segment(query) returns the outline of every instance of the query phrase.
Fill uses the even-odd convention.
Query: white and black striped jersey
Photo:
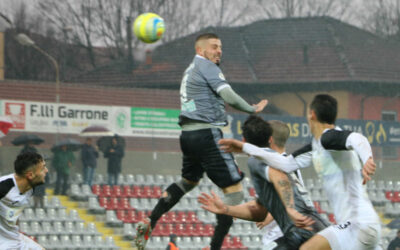
[[[337,223],[343,223],[349,220],[356,221],[362,223],[379,223],[379,219],[369,199],[365,188],[362,184],[362,177],[361,172],[362,166],[360,158],[364,164],[372,155],[372,150],[366,138],[358,133],[347,131],[343,131],[339,128],[333,129],[326,129],[319,140],[313,138],[312,143],[295,152],[290,157],[284,157],[276,153],[267,152],[250,144],[245,144],[243,148],[244,152],[257,157],[269,165],[286,172],[291,172],[299,168],[307,167],[313,165],[317,173],[322,181],[324,190],[331,206],[332,206]]]
[[[3,239],[19,240],[19,235],[17,221],[22,213],[23,209],[29,205],[29,200],[32,195],[33,189],[21,194],[17,185],[14,174],[10,174],[5,176],[0,177],[0,241]]]

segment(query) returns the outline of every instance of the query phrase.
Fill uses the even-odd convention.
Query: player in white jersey
[[[267,152],[253,145],[230,139],[223,140],[219,142],[225,150],[233,152],[244,152],[257,157],[269,165],[289,173],[296,169],[313,165],[316,171],[321,179],[330,204],[333,208],[335,217],[338,225],[330,226],[313,237],[301,246],[301,250],[325,249],[344,250],[350,249],[354,250],[363,249],[380,249],[379,242],[381,228],[379,218],[372,205],[362,184],[369,180],[375,171],[376,167],[372,157],[372,151],[367,139],[359,133],[344,131],[334,125],[337,114],[337,100],[329,95],[317,95],[311,103],[308,115],[308,120],[313,137],[312,143],[297,151],[287,158],[275,153]],[[364,163],[363,168],[359,159]],[[365,177],[363,182],[361,174]]]
[[[19,232],[17,222],[24,208],[28,206],[34,187],[45,182],[45,177],[48,171],[44,159],[40,154],[30,152],[19,155],[14,163],[15,173],[0,177],[0,249],[3,250],[34,250],[45,249],[30,238]]]

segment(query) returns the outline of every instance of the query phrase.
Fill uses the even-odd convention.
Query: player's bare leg
[[[330,244],[326,238],[320,235],[316,234],[310,239],[301,245],[300,250],[331,250]]]

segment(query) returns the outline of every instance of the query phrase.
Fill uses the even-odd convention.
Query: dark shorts
[[[208,176],[218,187],[223,188],[230,186],[239,182],[243,179],[244,175],[239,169],[232,154],[223,152],[219,147],[217,143],[222,137],[222,130],[215,128],[208,129],[204,129],[191,131],[182,131],[180,138],[180,144],[183,155],[182,177],[191,181],[198,182],[202,177],[204,172],[206,172]]]
[[[309,231],[302,229],[294,228],[289,232],[287,233],[282,237],[274,241],[278,244],[277,245],[273,250],[296,250],[300,248],[300,246],[314,235],[314,232]]]

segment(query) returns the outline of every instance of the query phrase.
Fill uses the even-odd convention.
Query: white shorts
[[[379,245],[380,240],[381,228],[379,224],[362,224],[349,221],[339,225],[332,225],[317,233],[327,239],[329,243],[332,250],[346,250],[350,249],[355,250],[378,250],[382,249]]]
[[[44,250],[44,248],[42,247],[32,239],[21,233],[20,232],[19,239],[20,240],[9,240],[1,239],[0,242],[0,249],[3,250]]]

